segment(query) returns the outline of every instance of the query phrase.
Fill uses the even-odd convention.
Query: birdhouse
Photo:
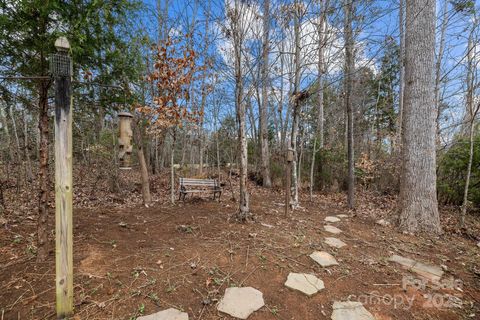
[[[287,162],[293,162],[294,158],[294,150],[290,148],[287,151],[287,158],[286,156]]]
[[[119,145],[119,153],[118,155],[119,159],[120,169],[131,169],[131,156],[133,148],[132,139],[133,134],[132,127],[132,121],[133,117],[131,113],[126,112],[122,112],[118,114],[119,118],[119,137],[118,141]]]

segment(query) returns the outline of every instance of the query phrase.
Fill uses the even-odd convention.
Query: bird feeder
[[[119,137],[118,141],[119,145],[119,161],[120,169],[131,169],[131,156],[133,148],[132,139],[133,134],[132,127],[132,121],[133,117],[131,113],[126,112],[122,112],[118,114],[119,118]]]

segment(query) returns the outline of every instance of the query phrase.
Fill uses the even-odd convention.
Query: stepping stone
[[[343,302],[335,301],[333,305],[333,312],[331,318],[333,320],[376,320],[371,313],[363,307],[362,303],[353,301],[347,301]]]
[[[412,259],[396,255],[392,255],[388,260],[399,264],[410,271],[414,272],[423,277],[433,282],[438,282],[441,278],[444,272],[441,267],[424,264],[416,261]]]
[[[339,239],[331,237],[327,237],[326,236],[325,241],[326,244],[336,248],[341,248],[347,245],[345,243]]]
[[[217,307],[217,310],[228,314],[236,318],[243,319],[247,319],[251,314],[259,309],[264,306],[263,293],[256,289],[251,287],[232,287],[226,289],[224,297],[222,298]]]
[[[325,288],[324,286],[324,282],[316,277],[315,275],[302,273],[289,273],[285,286],[291,289],[297,290],[307,295],[307,296],[311,296],[315,294],[319,291]]]
[[[339,214],[337,215],[336,216],[336,217],[341,218],[346,218],[350,217],[346,214]]]
[[[333,216],[329,216],[325,217],[324,221],[328,222],[332,222],[332,223],[341,221],[341,219],[337,217]]]
[[[317,252],[313,252],[310,256],[312,259],[323,267],[327,267],[335,265],[339,265],[336,259],[330,254],[326,252],[321,252],[315,251]]]
[[[324,227],[325,231],[329,232],[333,234],[340,234],[342,231],[334,226],[330,225],[325,225]]]
[[[179,310],[172,308],[170,308],[165,310],[158,312],[154,314],[138,317],[137,320],[188,320],[189,318],[187,313],[179,311]]]
[[[386,227],[384,226],[389,226],[390,224],[390,222],[384,219],[379,219],[381,220],[377,220],[376,223],[377,224]]]

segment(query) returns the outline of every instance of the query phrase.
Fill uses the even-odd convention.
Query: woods
[[[0,237],[0,268],[6,270],[0,285],[12,289],[16,264],[55,276],[56,297],[45,297],[44,304],[56,302],[56,318],[69,318],[77,307],[87,314],[78,299],[87,304],[91,294],[83,277],[98,249],[105,264],[116,256],[96,248],[101,243],[122,256],[153,246],[168,248],[154,262],[158,278],[167,283],[167,294],[177,290],[162,274],[174,270],[175,240],[186,246],[181,265],[200,271],[201,245],[217,237],[228,242],[228,249],[217,243],[207,248],[211,253],[223,248],[231,264],[246,266],[255,258],[264,265],[272,261],[283,280],[285,270],[310,268],[303,258],[310,248],[336,256],[343,244],[329,251],[327,238],[315,239],[325,231],[335,235],[353,233],[346,239],[358,246],[379,241],[390,241],[382,253],[386,258],[415,251],[391,241],[435,243],[441,238],[476,250],[480,244],[480,158],[478,117],[480,112],[479,52],[480,26],[478,14],[479,4],[474,1],[401,0],[396,2],[353,0],[331,1],[210,0],[32,1],[2,0],[0,6],[0,225],[5,232]],[[45,312],[35,304],[39,292],[49,289],[45,278],[35,279],[29,301],[7,289],[0,310],[14,320],[20,302],[32,308],[31,319],[52,317],[52,305]],[[258,278],[230,280],[235,272],[208,267],[206,289],[239,286]],[[221,299],[207,290],[200,306],[195,318],[213,318],[213,308]],[[424,256],[424,264],[445,270],[451,251]],[[144,311],[139,305],[117,317],[106,305],[110,318],[142,319]],[[181,193],[180,179],[196,179],[201,194]],[[141,286],[133,297],[147,297],[157,307],[170,305]],[[137,280],[150,269],[114,261]],[[467,283],[478,277],[478,263],[463,261],[469,267]],[[112,269],[88,278],[114,283]],[[59,57],[72,59],[68,74],[59,72]],[[122,279],[119,290],[134,290],[133,282]],[[365,241],[365,220],[375,234]],[[474,259],[479,251],[461,250]],[[150,233],[152,225],[168,235]],[[420,311],[427,318],[445,315]],[[269,238],[278,240],[273,254]],[[271,304],[267,315],[277,317]],[[132,240],[132,244],[116,245],[122,240]],[[472,286],[473,296],[478,298],[478,287]],[[199,237],[185,244],[185,236]],[[391,229],[378,235],[375,228]],[[216,189],[211,200],[208,185]],[[476,315],[478,306],[467,310]],[[381,250],[373,250],[377,261]],[[338,222],[344,231],[332,225]],[[395,316],[413,317],[410,313]]]

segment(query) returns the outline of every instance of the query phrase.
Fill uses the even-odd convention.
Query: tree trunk
[[[478,24],[474,23],[470,32],[467,49],[468,50],[467,57],[467,80],[466,113],[469,117],[468,121],[469,125],[469,158],[467,168],[466,180],[465,184],[463,202],[459,222],[460,228],[465,228],[465,220],[468,203],[468,197],[474,152],[474,141],[475,119],[480,107],[480,103],[479,102],[475,108],[474,103],[475,74],[474,55],[474,41],[473,37],[476,25]]]
[[[144,154],[143,149],[140,144],[137,147],[137,153],[139,161],[142,183],[142,191],[143,203],[146,207],[147,206],[151,203],[152,199],[151,198],[149,183],[149,178],[148,169]]]
[[[235,72],[235,97],[236,117],[238,128],[239,151],[240,161],[240,188],[239,211],[236,218],[240,221],[246,221],[250,215],[249,208],[249,196],[247,188],[248,162],[248,156],[246,130],[246,107],[244,102],[242,64],[242,52],[243,48],[244,32],[241,18],[241,14],[244,5],[238,0],[236,0],[234,12],[232,19],[232,27],[234,46]]]
[[[269,41],[270,19],[270,0],[263,0],[263,30],[262,57],[262,101],[260,105],[261,108],[260,113],[260,134],[261,156],[261,169],[263,181],[263,186],[270,188],[272,184],[270,174],[270,157],[269,146],[268,123],[268,97],[269,77],[268,73],[269,57]]]
[[[399,9],[399,27],[400,35],[399,58],[399,105],[397,121],[396,144],[396,148],[397,154],[401,149],[402,130],[403,118],[404,84],[405,58],[404,60],[405,50],[405,34],[404,29],[405,23],[404,18],[405,4],[405,0],[400,0]]]
[[[461,210],[461,213],[459,221],[460,228],[464,228],[465,226],[465,221],[466,213],[468,205],[468,195],[470,182],[472,165],[474,152],[474,125],[473,120],[471,123],[470,121],[469,144],[469,158],[467,168],[467,172],[465,185],[464,192],[463,202]]]
[[[400,212],[399,223],[401,229],[411,232],[426,232],[436,234],[441,232],[437,201],[436,184],[435,124],[434,93],[435,21],[435,0],[411,0],[406,3],[405,71],[405,83],[402,152],[402,169],[400,195]]]
[[[145,155],[143,149],[143,142],[141,128],[138,119],[135,123],[134,131],[135,130],[134,136],[135,142],[137,146],[137,154],[140,167],[141,179],[143,205],[148,206],[152,201],[151,195],[150,193],[149,176],[147,164],[145,159]]]
[[[348,207],[352,210],[355,206],[355,201],[354,186],[355,182],[354,169],[355,168],[354,157],[353,117],[352,94],[352,74],[354,70],[353,43],[353,34],[352,30],[353,14],[353,0],[346,0],[346,3],[344,7],[345,13],[345,57],[346,55],[345,64],[345,106],[347,114],[347,147],[348,169]]]
[[[324,123],[323,86],[323,76],[325,72],[324,59],[325,35],[326,14],[327,6],[327,0],[320,0],[320,16],[318,28],[318,75],[317,79],[318,85],[318,108],[317,121],[316,134],[313,147],[310,171],[310,200],[313,200],[314,177],[315,163],[317,152],[316,147],[318,138],[319,146],[319,151],[322,152],[324,145]]]
[[[448,10],[447,12],[448,4],[448,0],[444,0],[443,3],[442,24],[441,26],[440,39],[438,53],[436,57],[435,70],[435,77],[434,100],[434,104],[436,115],[436,143],[437,147],[440,146],[440,118],[441,114],[440,105],[440,93],[441,71],[441,67],[444,51],[446,30],[448,22]]]
[[[48,110],[48,90],[51,82],[41,82],[39,85],[39,121],[38,126],[40,134],[39,155],[39,215],[37,225],[37,261],[45,261],[48,256],[49,247],[48,244],[48,191],[48,148],[49,123]]]
[[[310,168],[310,183],[309,187],[310,197],[310,201],[314,200],[313,199],[313,192],[314,174],[315,161],[316,155],[316,150],[317,140],[318,139],[314,138],[313,145],[312,156]]]
[[[4,126],[2,126],[5,133],[6,141],[5,146],[2,146],[2,150],[4,148],[8,150],[9,159],[8,160],[9,163],[13,161],[14,157],[11,146],[10,145],[11,141],[10,134],[8,127],[8,122],[4,110],[0,105],[0,123]]]
[[[171,203],[174,204],[175,202],[175,176],[174,157],[175,153],[176,135],[176,129],[173,130],[172,139],[172,145],[170,153],[170,179],[171,189],[170,187],[171,195]]]
[[[292,127],[290,143],[290,147],[293,151],[293,161],[291,161],[291,167],[290,171],[291,177],[291,199],[290,203],[293,210],[299,206],[297,164],[298,159],[297,146],[297,141],[299,121],[300,107],[299,93],[301,60],[300,31],[300,9],[297,2],[295,2],[294,17],[294,41],[295,45],[294,62],[294,67],[293,90],[291,100],[290,100],[293,105],[292,116]]]
[[[13,131],[15,138],[15,149],[16,161],[19,169],[17,171],[17,183],[16,185],[18,193],[20,190],[20,186],[22,183],[22,172],[24,168],[22,158],[21,160],[21,155],[19,138],[15,119],[13,111],[13,107],[12,105],[9,109],[11,121],[12,121],[12,125]],[[24,176],[26,181],[26,173]]]
[[[26,168],[26,178],[28,182],[31,182],[33,179],[32,165],[31,162],[29,150],[28,135],[28,123],[27,114],[26,110],[23,110],[24,140],[24,153],[26,164],[25,162]]]
[[[199,172],[202,176],[203,170],[204,157],[205,149],[205,143],[204,139],[206,135],[205,136],[203,128],[204,122],[204,115],[206,100],[208,94],[208,90],[206,87],[205,82],[207,74],[207,69],[205,69],[202,76],[202,95],[200,109],[200,117],[198,134],[199,142],[199,157],[200,155],[199,163],[200,167],[199,168]],[[205,27],[204,46],[205,60],[208,61],[209,37],[209,25],[211,5],[211,0],[208,0],[208,9],[206,15],[205,23]]]

